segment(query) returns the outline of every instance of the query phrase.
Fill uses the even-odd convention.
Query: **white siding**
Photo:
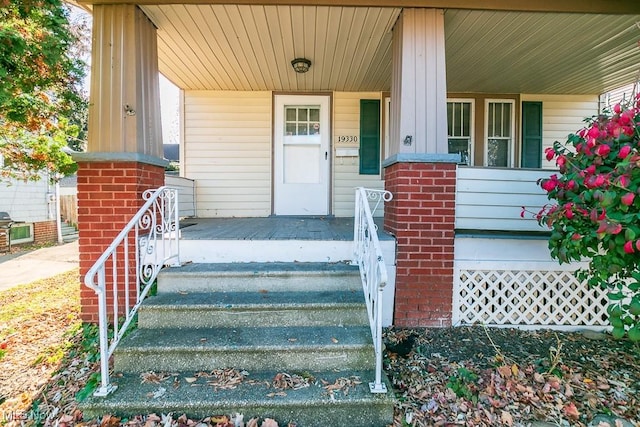
[[[192,217],[196,216],[195,181],[186,178],[170,175],[165,175],[165,185],[169,187],[178,188],[178,210],[180,217]]]
[[[511,231],[547,231],[545,227],[539,226],[536,220],[532,218],[532,214],[526,214],[524,219],[520,216],[523,206],[535,213],[548,202],[546,194],[536,183],[539,178],[547,177],[554,172],[546,170],[496,169],[483,168],[459,167],[457,177],[456,210],[456,229]]]
[[[598,95],[543,95],[523,94],[520,101],[538,101],[542,102],[543,110],[543,133],[542,168],[555,168],[555,163],[546,161],[544,154],[545,149],[552,146],[555,141],[566,142],[568,134],[575,133],[585,126],[584,119],[598,114]]]
[[[271,114],[272,98],[270,92],[240,92],[184,91],[184,161],[182,175],[196,181],[197,214],[201,217],[257,217],[271,215]]]
[[[626,103],[630,102],[635,94],[637,94],[640,88],[640,83],[636,82],[636,83],[630,85],[624,86],[606,93],[602,95],[601,101],[602,101],[601,107],[611,109],[615,104],[620,103]]]
[[[333,146],[334,158],[333,169],[334,173],[333,204],[333,214],[338,217],[350,217],[354,216],[355,188],[361,186],[369,188],[384,188],[384,183],[379,175],[359,175],[359,157],[348,157],[336,156],[337,151],[344,149],[359,149],[359,142],[347,143],[338,143],[338,136],[353,136],[360,137],[360,99],[381,99],[381,110],[384,109],[380,92],[336,92],[333,99],[334,107],[334,128]],[[375,215],[381,215],[383,210],[379,210]]]
[[[0,181],[0,211],[9,213],[10,217],[15,221],[32,222],[37,222],[46,221],[53,218],[49,216],[49,206],[48,197],[49,189],[53,193],[53,188],[50,189],[48,183],[46,177],[36,182],[25,182],[17,180],[5,181]],[[55,208],[52,201],[52,208]]]

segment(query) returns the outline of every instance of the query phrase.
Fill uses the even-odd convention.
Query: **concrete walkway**
[[[12,254],[8,254],[0,256],[0,291],[12,288],[13,287],[49,277],[77,268],[79,259],[78,248],[78,240],[67,244],[39,249],[24,253]]]

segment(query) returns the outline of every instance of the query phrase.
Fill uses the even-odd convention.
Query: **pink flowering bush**
[[[601,286],[608,289],[611,303],[608,310],[614,336],[621,338],[627,334],[632,341],[640,341],[640,99],[640,94],[631,106],[623,107],[617,104],[611,113],[598,116],[587,120],[587,126],[576,134],[569,135],[567,142],[563,144],[556,142],[553,147],[545,150],[547,161],[555,160],[560,172],[538,182],[553,203],[545,206],[536,216],[538,221],[551,229],[549,244],[551,255],[562,263],[584,260],[588,260],[588,268],[578,271],[578,277],[592,286]]]

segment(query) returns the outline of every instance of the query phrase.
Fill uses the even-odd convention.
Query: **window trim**
[[[498,98],[485,98],[484,113],[484,150],[483,167],[515,168],[515,151],[516,137],[515,130],[516,132],[515,124],[516,102],[514,99]],[[509,153],[507,157],[508,163],[506,166],[488,166],[488,152],[489,134],[488,136],[489,118],[488,109],[489,103],[511,104],[511,121],[510,125],[511,135],[510,142],[508,146]]]
[[[32,223],[21,223],[13,225],[11,229],[5,230],[10,233],[13,228],[16,227],[14,228],[28,227],[29,229],[29,237],[20,239],[11,239],[11,245],[18,244],[30,243],[34,242],[34,224]]]
[[[469,139],[469,161],[468,166],[473,166],[475,162],[474,163],[475,145],[475,113],[476,115],[475,106],[476,98],[461,98],[457,97],[455,98],[447,98],[447,104],[451,102],[454,103],[468,103],[471,105],[470,112],[470,119],[469,128],[470,132]],[[449,139],[454,137],[447,135],[447,149]],[[447,115],[447,127],[449,119]]]

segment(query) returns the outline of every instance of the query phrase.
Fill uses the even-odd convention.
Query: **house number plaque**
[[[358,136],[348,135],[339,135],[341,136],[337,136],[337,142],[340,143],[357,143],[358,141]]]

